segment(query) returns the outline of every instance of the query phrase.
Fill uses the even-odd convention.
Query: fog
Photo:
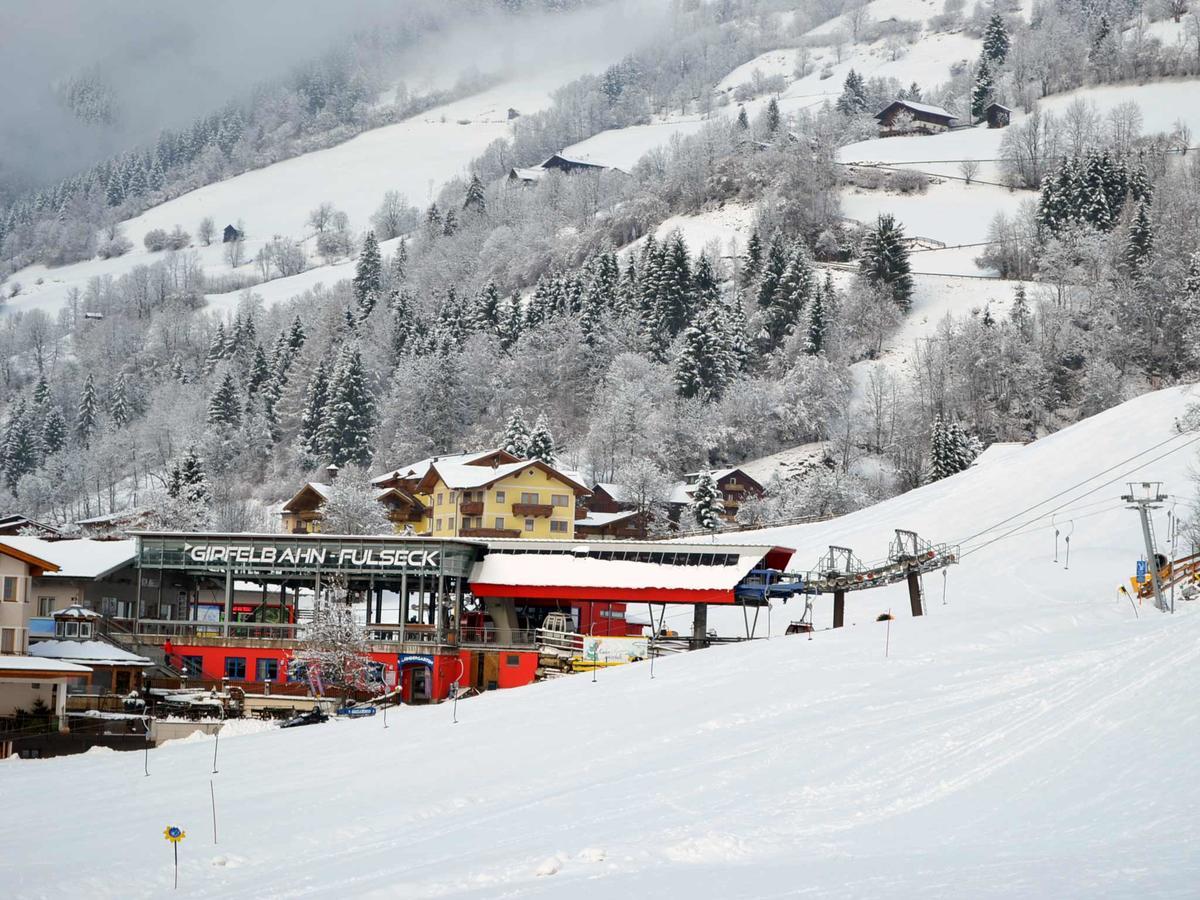
[[[431,0],[205,0],[201,3],[164,3],[159,0],[122,0],[118,4],[87,0],[0,0],[0,195],[48,182],[153,138],[161,128],[179,126],[246,94],[257,82],[277,76],[345,41],[352,33],[402,21],[431,7]],[[475,12],[464,14],[452,33],[429,38],[396,63],[411,88],[449,87],[461,71],[487,71],[533,64],[542,59],[605,59],[631,48],[663,24],[667,0],[619,0],[598,10],[507,19]]]

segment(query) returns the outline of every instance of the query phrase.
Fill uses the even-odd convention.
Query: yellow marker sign
[[[173,843],[178,843],[186,837],[186,834],[183,830],[176,826],[169,826],[164,829],[164,838]]]

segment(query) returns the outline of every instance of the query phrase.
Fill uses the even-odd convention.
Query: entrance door
[[[480,687],[484,690],[494,690],[498,688],[499,654],[493,651],[488,651],[480,654],[483,660],[483,676]]]
[[[430,671],[423,666],[414,670],[413,674],[412,689],[412,696],[414,701],[427,701],[431,698],[430,685]]]

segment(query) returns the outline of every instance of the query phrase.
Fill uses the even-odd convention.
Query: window
[[[566,533],[568,530],[568,523],[564,520],[550,520],[550,531],[556,533]]]
[[[17,576],[5,576],[0,579],[0,597],[5,602],[17,602]]]
[[[441,493],[436,494],[436,505],[441,506],[443,503],[443,499],[444,495]]]
[[[435,520],[435,531],[442,531],[442,520],[443,519],[439,518]]]
[[[534,531],[534,518],[526,518],[524,522],[524,527],[525,531]]]
[[[511,667],[518,667],[521,661],[519,654],[506,654],[506,666]]]
[[[278,660],[271,658],[259,658],[256,662],[256,680],[265,682],[268,681],[274,681],[278,679],[279,665]]]
[[[79,636],[82,638],[91,638],[93,627],[91,622],[79,622]]]
[[[245,680],[246,672],[246,657],[225,657],[225,678],[232,680]]]
[[[539,495],[535,492],[522,492],[521,497],[521,503],[526,504],[539,504]]]
[[[505,497],[505,492],[498,490],[495,493],[495,497],[496,503],[500,504],[504,504],[506,502]]]
[[[79,623],[75,621],[68,621],[65,623],[64,634],[68,637],[77,637],[79,634]]]
[[[454,531],[455,527],[455,518],[456,517],[452,516],[448,518],[448,530]]]
[[[54,608],[54,597],[38,597],[37,613],[39,617],[47,617],[52,615]]]
[[[0,629],[0,653],[11,654],[16,652],[15,649],[16,629],[11,628]]]
[[[569,497],[566,495],[552,495],[551,501],[553,506],[560,507],[567,507],[569,504]]]
[[[504,529],[505,525],[505,519],[501,516],[497,516],[495,519],[495,528],[499,530]]]
[[[181,669],[185,676],[191,678],[198,678],[202,677],[203,669],[203,657],[198,655],[186,655],[181,657]]]

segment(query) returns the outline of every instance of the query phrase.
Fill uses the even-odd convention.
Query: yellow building
[[[570,540],[574,538],[577,499],[590,493],[586,487],[567,475],[537,460],[519,460],[487,466],[434,460],[416,487],[415,494],[423,501],[427,511],[420,531],[436,537],[508,537]]]

